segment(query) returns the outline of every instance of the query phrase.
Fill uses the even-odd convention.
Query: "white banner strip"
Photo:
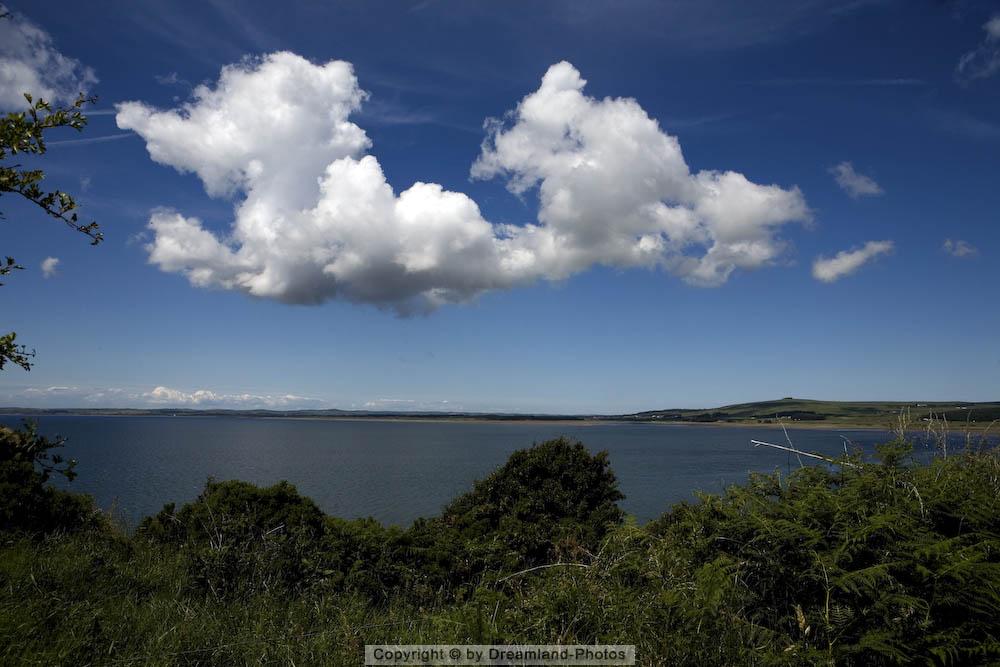
[[[365,665],[602,665],[635,665],[635,645],[365,645]]]

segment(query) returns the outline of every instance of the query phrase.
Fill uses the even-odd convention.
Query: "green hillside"
[[[733,423],[809,422],[867,426],[888,426],[896,423],[901,414],[907,415],[910,422],[918,424],[931,419],[947,421],[960,428],[967,424],[981,428],[1000,418],[1000,402],[856,402],[822,401],[788,397],[778,400],[738,404],[706,409],[682,409],[647,411],[625,416],[624,418],[640,421],[710,422]]]

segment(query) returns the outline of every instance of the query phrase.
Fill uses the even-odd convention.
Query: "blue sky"
[[[997,400],[1000,393],[1000,315],[994,305],[1000,240],[1000,21],[997,3],[912,1],[467,3],[446,1],[318,3],[108,2],[8,3],[21,38],[0,49],[0,102],[9,105],[26,81],[57,97],[81,86],[100,97],[85,133],[53,136],[43,163],[50,184],[77,194],[84,215],[100,222],[107,241],[96,247],[8,195],[1,199],[4,249],[27,267],[3,286],[5,328],[39,352],[33,370],[6,369],[0,377],[0,404],[27,406],[299,407],[597,413],[714,405],[787,396],[853,400]]]

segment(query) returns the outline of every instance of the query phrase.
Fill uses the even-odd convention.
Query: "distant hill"
[[[901,413],[907,413],[911,421],[918,422],[929,418],[944,419],[957,424],[972,423],[979,425],[1000,419],[1000,402],[868,402],[822,401],[787,397],[779,400],[737,404],[707,409],[682,409],[647,411],[623,416],[624,419],[639,421],[762,423],[777,422],[831,422],[831,425],[842,424],[885,426],[898,418]]]
[[[730,405],[715,408],[658,410],[619,415],[579,415],[457,412],[390,412],[329,409],[317,410],[246,410],[167,408],[147,409],[119,408],[0,408],[0,415],[42,416],[47,415],[140,416],[210,417],[217,416],[254,418],[452,420],[527,421],[603,421],[759,424],[796,422],[819,426],[861,426],[886,427],[894,425],[902,411],[908,413],[911,422],[916,425],[929,418],[946,419],[957,428],[966,423],[981,428],[995,420],[1000,420],[1000,402],[856,402],[822,401],[787,397],[783,399]]]

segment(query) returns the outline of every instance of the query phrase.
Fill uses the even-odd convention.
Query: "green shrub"
[[[811,662],[832,661],[838,664],[895,664],[920,659],[936,663],[968,664],[1000,659],[1000,461],[994,452],[937,458],[929,465],[917,465],[907,459],[908,446],[901,442],[879,449],[884,462],[857,467],[803,468],[781,483],[777,476],[758,476],[745,486],[732,487],[722,497],[706,496],[696,505],[680,505],[647,528],[661,540],[662,547],[688,561],[702,604],[772,634],[771,651],[786,650]]]
[[[312,572],[310,557],[316,549],[323,530],[323,514],[312,500],[299,495],[295,487],[284,481],[270,487],[261,488],[249,483],[236,481],[218,482],[209,479],[205,489],[194,502],[186,504],[179,510],[169,503],[155,516],[145,520],[139,527],[139,533],[156,541],[181,547],[186,555],[194,586],[218,597],[247,596],[274,589],[285,591],[298,589],[307,582]]]
[[[167,504],[158,514],[143,521],[139,530],[151,538],[167,542],[210,542],[230,534],[244,534],[255,537],[294,530],[301,530],[316,538],[323,530],[324,515],[313,501],[299,494],[294,486],[285,481],[264,488],[242,481],[217,481],[209,479],[204,489],[195,501],[186,504],[178,511],[173,503]]]
[[[0,530],[9,531],[15,530],[41,534],[57,530],[76,530],[97,525],[102,521],[90,497],[58,490],[48,484],[52,475],[62,476],[69,480],[74,478],[75,461],[65,459],[55,451],[64,445],[62,439],[50,440],[39,435],[34,423],[26,422],[19,430],[0,427]]]
[[[514,452],[506,463],[486,478],[475,483],[473,490],[457,498],[445,508],[440,521],[441,532],[465,545],[466,562],[458,565],[471,573],[490,570],[500,572],[529,567],[562,559],[580,559],[596,549],[609,528],[622,523],[623,513],[616,503],[622,498],[614,473],[610,469],[606,451],[591,455],[582,443],[560,438]]]
[[[446,551],[435,564],[432,552],[446,544],[441,535],[424,533],[420,528],[425,522],[419,521],[408,530],[383,526],[374,519],[348,520],[329,518],[317,557],[320,566],[321,582],[324,587],[359,593],[380,604],[402,599],[427,603],[444,597],[450,581],[450,566],[454,559],[454,550]]]

